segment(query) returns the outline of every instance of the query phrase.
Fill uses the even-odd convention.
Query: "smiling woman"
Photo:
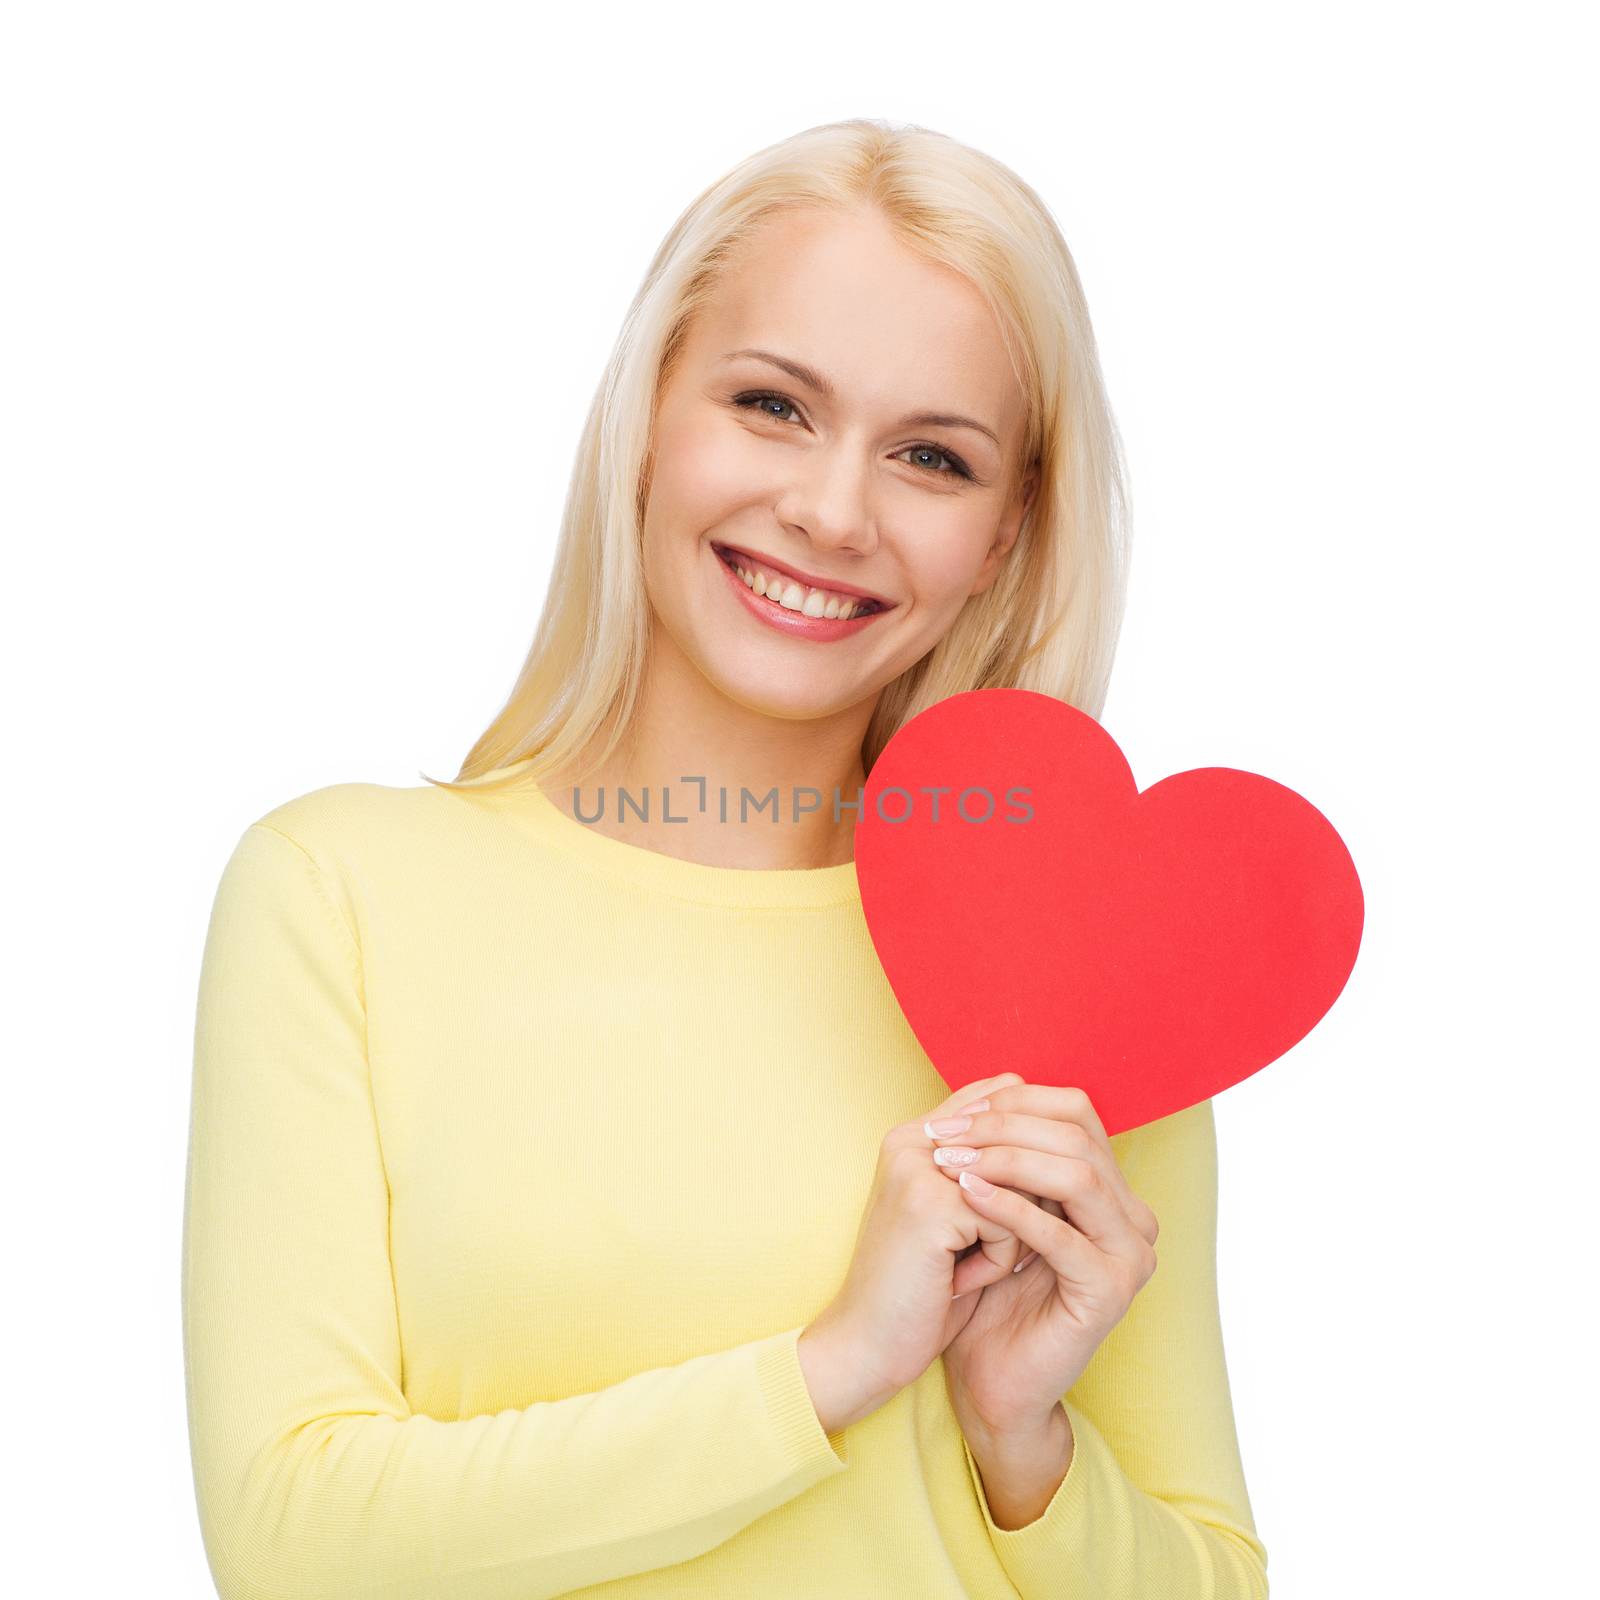
[[[657,658],[670,651],[680,666],[670,681],[656,662],[657,681],[704,684],[691,698],[722,731],[705,730],[697,748],[724,751],[749,740],[723,709],[733,700],[770,725],[774,712],[860,738],[869,704],[944,641],[966,606],[996,583],[1039,481],[1025,440],[1028,405],[995,313],[970,279],[908,247],[876,205],[778,212],[750,231],[674,347],[655,405],[653,471],[642,534],[643,577],[659,627]],[[721,597],[718,544],[737,544],[763,595],[775,577],[779,602],[747,607],[764,629],[733,625]],[[841,626],[827,615],[827,600],[849,613],[854,594],[881,597],[868,625]],[[835,753],[823,775],[849,786],[859,775]],[[800,394],[749,386],[780,372]]]
[[[1126,559],[1122,461],[1072,257],[1040,198],[1003,165],[934,132],[860,119],[812,129],[752,156],[699,196],[672,228],[645,276],[585,426],[544,610],[515,687],[454,778],[402,789],[347,781],[287,800],[246,827],[218,886],[201,977],[184,1238],[184,1346],[201,1531],[224,1597],[768,1596],[1242,1598],[1267,1592],[1232,1420],[1215,1285],[1216,1152],[1210,1102],[1109,1139],[1085,1096],[995,1072],[951,1097],[899,1010],[868,937],[852,855],[855,798],[892,733],[919,710],[974,687],[1030,687],[1099,714],[1121,614]],[[646,797],[590,820],[583,784]]]

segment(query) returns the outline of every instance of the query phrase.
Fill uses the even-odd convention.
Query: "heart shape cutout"
[[[865,919],[888,981],[927,1056],[951,1089],[1010,1069],[1030,1082],[1081,1087],[1112,1134],[1182,1110],[1259,1071],[1303,1038],[1336,1000],[1353,969],[1365,915],[1361,886],[1350,854],[1329,821],[1297,792],[1254,773],[1217,767],[1180,772],[1139,792],[1124,754],[1098,721],[1059,699],[1024,689],[984,689],[950,696],[903,724],[872,767],[855,830],[855,861]]]

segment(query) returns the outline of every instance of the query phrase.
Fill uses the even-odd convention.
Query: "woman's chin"
[[[834,674],[800,668],[786,653],[757,648],[727,649],[727,641],[699,640],[695,656],[702,676],[722,696],[739,708],[781,721],[803,723],[835,715],[858,702],[865,692],[859,684],[837,682]]]
[[[811,686],[796,681],[780,682],[771,674],[759,674],[746,671],[717,676],[711,680],[725,697],[741,708],[780,721],[802,723],[817,721],[838,713],[851,703],[849,696],[842,702],[826,693],[821,685]]]

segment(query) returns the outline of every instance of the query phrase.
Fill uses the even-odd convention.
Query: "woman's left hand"
[[[969,1129],[931,1142],[939,1150],[971,1149],[978,1155],[964,1165],[940,1165],[953,1182],[972,1172],[996,1186],[985,1195],[963,1183],[961,1192],[975,1211],[1013,1231],[1030,1255],[1016,1272],[980,1290],[979,1305],[942,1353],[952,1405],[969,1440],[1035,1434],[1051,1426],[1057,1405],[1156,1268],[1157,1217],[1128,1185],[1089,1097],[1077,1088],[1022,1083],[989,1092],[989,1109],[974,1115]]]

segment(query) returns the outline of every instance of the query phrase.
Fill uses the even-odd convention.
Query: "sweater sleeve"
[[[1266,1550],[1256,1536],[1237,1439],[1221,1331],[1216,1274],[1217,1154],[1213,1104],[1207,1101],[1112,1138],[1113,1147],[1133,1189],[1153,1208],[1160,1226],[1157,1269],[1063,1401],[1075,1438],[1074,1456],[1054,1497],[1038,1519],[1018,1529],[1002,1529],[993,1522],[976,1462],[967,1448],[967,1464],[997,1556],[1023,1600],[1050,1600],[1064,1594],[1094,1595],[1099,1600],[1266,1600]]]
[[[199,1520],[211,1572],[222,1600],[363,1599],[533,1600],[694,1558],[848,1464],[843,1434],[823,1431],[798,1360],[799,1327],[630,1377],[600,1391],[449,1421],[411,1410],[402,1387],[400,1335],[388,1240],[388,1190],[369,1079],[361,955],[353,919],[333,877],[289,835],[256,821],[240,837],[217,889],[201,962],[183,1221],[182,1316],[188,1422]]]

